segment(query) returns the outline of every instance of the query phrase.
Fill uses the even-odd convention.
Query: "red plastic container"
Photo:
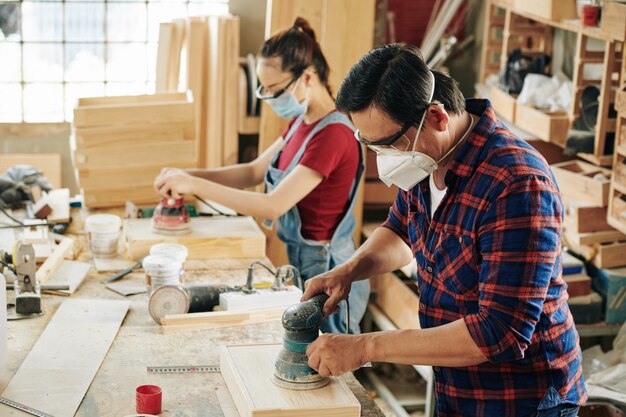
[[[159,386],[151,385],[141,385],[136,390],[136,412],[141,414],[141,413],[157,415],[161,413],[162,409],[162,391]]]
[[[597,26],[599,18],[599,14],[600,10],[598,5],[584,5],[582,9],[582,24],[585,26]]]

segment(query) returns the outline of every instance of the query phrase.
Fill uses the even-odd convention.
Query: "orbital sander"
[[[325,387],[329,381],[328,377],[323,377],[309,366],[306,351],[309,345],[318,338],[323,317],[323,306],[329,297],[326,293],[321,293],[304,302],[291,306],[283,313],[282,322],[285,332],[283,339],[283,347],[279,353],[275,363],[275,368],[272,380],[279,387],[295,390],[307,390]]]
[[[163,198],[156,207],[152,219],[152,227],[155,232],[166,234],[185,234],[191,232],[190,216],[184,204],[183,199]]]

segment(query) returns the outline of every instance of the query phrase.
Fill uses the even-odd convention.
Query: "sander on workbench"
[[[185,206],[182,198],[178,199],[168,198],[163,198],[156,207],[153,214],[151,222],[153,230],[158,233],[165,234],[175,234],[177,235],[191,233],[190,215]]]
[[[329,297],[326,293],[321,293],[304,302],[291,306],[283,313],[282,322],[285,332],[283,339],[283,347],[279,353],[275,363],[275,369],[271,380],[279,387],[295,390],[307,390],[325,387],[329,381],[328,377],[323,377],[309,366],[306,351],[309,345],[318,338],[323,317],[323,306]]]

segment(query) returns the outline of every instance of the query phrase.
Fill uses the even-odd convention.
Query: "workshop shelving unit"
[[[574,93],[571,107],[568,111],[548,113],[517,103],[513,97],[503,92],[492,91],[492,100],[500,115],[506,121],[517,125],[542,139],[564,147],[570,125],[580,114],[580,95],[586,86],[596,84],[600,86],[600,94],[593,153],[582,153],[577,156],[596,165],[611,166],[612,158],[607,149],[607,136],[616,132],[616,119],[610,116],[610,109],[615,100],[615,91],[625,80],[621,67],[624,50],[624,38],[614,31],[610,32],[600,27],[583,27],[578,19],[558,20],[549,18],[550,10],[536,9],[541,15],[528,12],[532,8],[519,0],[489,0],[487,7],[483,53],[479,78],[482,83],[489,74],[496,74],[505,66],[509,52],[519,47],[525,56],[535,56],[542,53],[552,54],[554,28],[576,33],[577,38],[573,77]],[[585,67],[592,64],[603,64],[602,78],[597,79],[587,79],[584,75]],[[596,39],[604,42],[605,46],[603,51],[588,51],[588,39]],[[494,58],[497,53],[500,46],[500,66]],[[558,19],[569,16],[556,7],[560,12]],[[556,0],[544,2],[554,5]],[[565,2],[561,2],[558,7],[562,7]]]

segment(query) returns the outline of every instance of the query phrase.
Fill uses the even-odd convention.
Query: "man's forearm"
[[[368,333],[362,335],[366,344],[365,362],[386,362],[411,365],[425,365],[451,367],[460,367],[476,365],[488,361],[485,357],[472,338],[463,319],[440,326],[428,329],[402,330]]]
[[[347,262],[338,267],[343,273],[350,277],[351,281],[365,279],[375,275],[396,270],[405,266],[410,263],[413,258],[411,250],[401,238],[392,231],[384,227],[378,227],[365,242]]]

